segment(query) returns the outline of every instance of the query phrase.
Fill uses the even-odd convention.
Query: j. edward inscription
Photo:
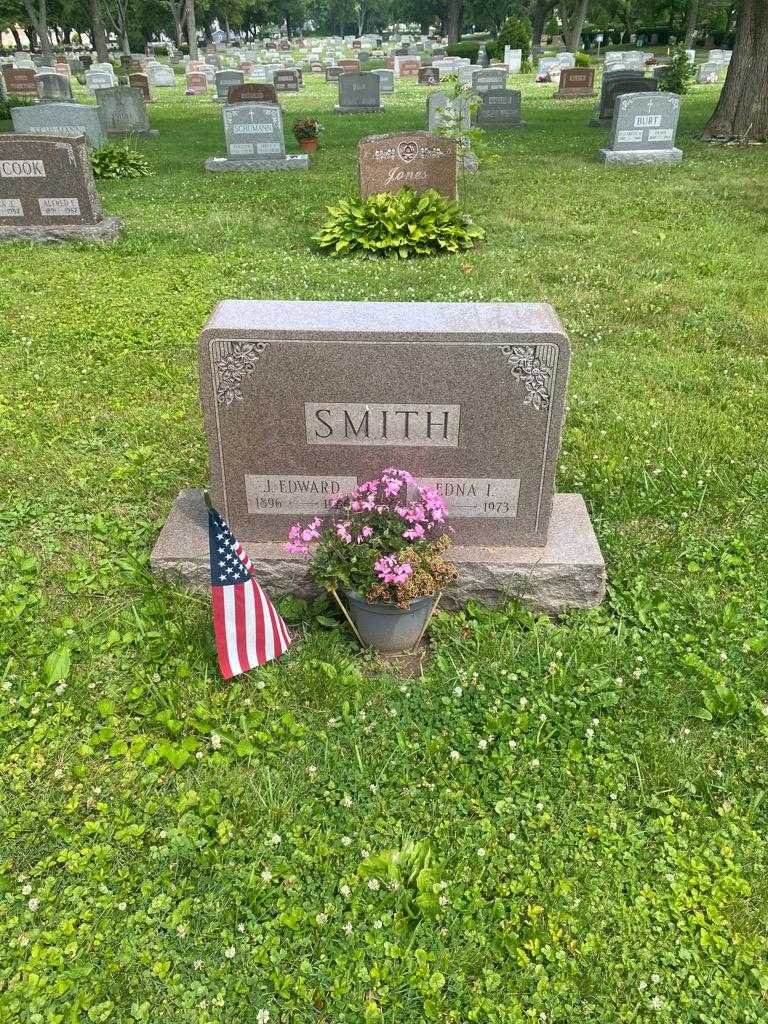
[[[199,339],[201,395],[209,448],[212,499],[244,542],[280,542],[296,517],[326,514],[336,498],[389,465],[401,465],[445,495],[460,544],[496,546],[543,545],[547,537],[569,362],[569,342],[550,307],[542,305],[480,304],[261,302],[230,301],[220,304]]]

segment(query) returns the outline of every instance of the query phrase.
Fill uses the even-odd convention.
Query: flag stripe
[[[291,638],[284,621],[281,616],[278,615],[278,620],[283,640],[283,648],[282,653],[287,649],[291,642]]]
[[[244,592],[246,584],[238,583],[233,586],[235,601],[235,637],[238,655],[238,660],[241,667],[241,671],[247,671],[251,666],[248,662],[246,641],[245,596]]]
[[[238,675],[243,671],[238,657],[236,624],[234,587],[232,585],[223,587],[224,603],[224,616],[227,654],[233,675]]]
[[[279,629],[278,621],[279,617],[271,602],[267,602],[270,617],[272,626],[275,657],[280,656],[283,652],[283,639]]]
[[[275,657],[274,644],[274,637],[272,623],[269,613],[269,602],[267,602],[259,584],[257,582],[257,591],[261,604],[261,613],[264,624],[264,644],[265,660],[270,660]]]
[[[233,674],[229,661],[226,639],[226,632],[224,606],[224,592],[222,587],[212,587],[212,598],[214,622],[214,632],[221,671],[224,678],[231,678]]]
[[[251,668],[258,665],[256,646],[256,614],[255,581],[251,579],[243,585],[245,601],[245,630],[248,668]]]

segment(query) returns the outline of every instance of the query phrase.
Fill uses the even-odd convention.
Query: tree
[[[535,55],[541,50],[541,39],[546,21],[549,14],[555,6],[556,0],[536,0],[532,15],[532,54]]]
[[[184,36],[183,22],[186,0],[166,0],[172,16],[174,25],[174,32],[176,41],[176,45],[180,50],[183,44]]]
[[[689,0],[686,18],[686,25],[684,43],[686,49],[692,48],[696,33],[699,4],[699,0]]]
[[[764,0],[742,0],[736,27],[736,37],[731,60],[717,106],[703,133],[703,139],[762,141],[768,137],[768,20],[768,3]]]
[[[446,16],[446,33],[449,44],[457,43],[461,36],[463,26],[464,0],[448,0]]]
[[[559,3],[565,35],[565,47],[568,52],[576,52],[579,47],[579,43],[589,5],[589,0],[577,0],[573,5],[563,2]]]
[[[191,60],[198,60],[199,56],[197,42],[197,32],[195,15],[194,0],[186,0],[186,11],[187,33],[189,49],[189,56]]]
[[[47,0],[24,0],[24,8],[35,30],[43,57],[46,63],[53,64],[54,56],[48,26],[48,15]]]
[[[101,4],[101,0],[89,0],[90,27],[92,40],[92,44],[96,50],[98,61],[104,63],[109,60],[109,56],[107,36]]]

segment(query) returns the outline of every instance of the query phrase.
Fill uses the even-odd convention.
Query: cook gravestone
[[[210,171],[302,170],[308,168],[308,157],[304,154],[296,156],[286,156],[281,108],[275,103],[239,103],[223,107],[223,118],[227,151],[226,158],[212,157],[205,161],[205,170]]]
[[[104,218],[95,187],[88,149],[84,138],[8,133],[0,136],[0,241],[112,240],[119,234],[120,222],[115,218]]]
[[[46,103],[32,106],[24,106],[12,108],[11,115],[15,132],[30,134],[55,135],[74,137],[84,136],[91,148],[98,148],[107,140],[97,106],[73,103]]]
[[[600,159],[607,164],[676,164],[682,160],[682,151],[674,146],[680,107],[680,98],[676,93],[662,93],[621,95],[617,97],[610,145],[600,151]]]
[[[423,132],[406,132],[365,138],[358,143],[358,170],[360,194],[363,199],[374,193],[388,192],[394,193],[407,186],[418,192],[433,188],[452,199],[457,197],[457,146],[453,140]]]
[[[382,111],[380,99],[380,77],[373,72],[343,73],[338,80],[338,103],[334,108],[335,113],[367,113]]]
[[[569,365],[569,342],[552,308],[546,305],[225,301],[219,304],[199,339],[198,355],[212,499],[250,555],[259,581],[275,594],[308,589],[306,561],[284,555],[282,543],[292,522],[328,513],[335,498],[389,466],[400,465],[444,494],[455,531],[452,555],[461,578],[448,603],[476,597],[495,603],[514,596],[548,610],[598,604],[604,592],[604,565],[580,495],[553,495]],[[207,555],[206,515],[200,492],[181,493],[151,556],[154,569],[206,583]]]

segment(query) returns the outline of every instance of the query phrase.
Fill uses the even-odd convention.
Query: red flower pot
[[[302,151],[311,152],[317,150],[318,146],[318,138],[306,138],[304,139],[297,139],[299,147]]]

